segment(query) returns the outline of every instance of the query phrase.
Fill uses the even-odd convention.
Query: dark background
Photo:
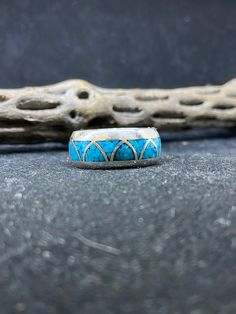
[[[93,83],[107,87],[170,87],[209,84],[220,84],[236,76],[236,2],[232,0],[200,0],[196,1],[186,0],[119,0],[115,1],[107,0],[43,0],[39,1],[25,0],[0,0],[0,47],[1,51],[0,66],[0,87],[5,88],[47,84],[71,78],[80,78],[88,80]]]

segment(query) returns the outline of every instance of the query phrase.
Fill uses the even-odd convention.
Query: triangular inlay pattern
[[[149,159],[156,158],[157,156],[157,147],[151,142],[149,142],[149,143],[146,147],[142,157],[142,159]]]
[[[78,141],[74,142],[78,151],[79,151],[81,157],[82,159],[85,150],[88,145],[89,145],[90,141]]]
[[[96,145],[92,144],[88,149],[85,156],[85,161],[88,162],[104,162],[105,160],[104,156],[103,155]]]
[[[134,160],[135,158],[132,150],[128,145],[124,143],[124,144],[121,145],[116,152],[114,157],[114,161],[130,160]]]
[[[127,143],[120,140],[115,140],[99,141],[95,141],[93,145],[91,141],[69,141],[69,153],[72,160],[77,161],[82,161],[84,157],[84,162],[103,162],[110,161],[112,157],[114,161],[134,160],[147,159],[151,159],[155,158],[160,157],[161,147],[161,143],[160,136],[156,138],[148,139],[141,139],[127,140]],[[149,142],[147,146],[148,140]]]
[[[97,141],[97,142],[102,149],[106,155],[108,159],[109,161],[111,157],[111,155],[112,153],[115,148],[120,141],[121,140],[112,140],[110,141]]]
[[[69,143],[69,152],[70,156],[73,161],[78,161],[79,159],[78,154],[73,143],[72,142],[71,140]]]
[[[137,157],[139,160],[141,152],[144,146],[147,141],[146,139],[138,139],[136,140],[129,140],[128,142],[132,145],[135,150],[137,154]]]

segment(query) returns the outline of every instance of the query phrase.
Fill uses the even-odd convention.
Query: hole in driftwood
[[[183,100],[180,100],[180,104],[186,106],[197,106],[203,104],[203,101],[198,99],[187,99]]]
[[[47,101],[39,100],[27,99],[23,99],[17,104],[17,108],[23,110],[40,110],[53,109],[59,106],[60,104],[59,102],[55,101]]]
[[[157,118],[174,119],[182,119],[186,117],[182,112],[171,112],[164,111],[160,112],[157,112],[153,114],[153,118]]]
[[[72,110],[69,115],[70,115],[70,116],[73,120],[77,115],[76,111],[74,110]]]
[[[90,128],[95,128],[108,127],[112,127],[117,126],[117,124],[115,120],[112,117],[108,116],[99,116],[101,117],[96,117],[90,120],[88,123],[87,127]]]
[[[0,102],[2,102],[8,100],[8,98],[4,95],[0,95]]]
[[[213,109],[222,110],[226,110],[235,108],[235,106],[231,104],[222,103],[222,104],[220,103],[218,104],[214,104],[216,105],[212,106]]]
[[[141,101],[152,101],[165,100],[169,99],[169,96],[165,95],[166,96],[157,96],[139,95],[140,96],[136,96],[135,99]]]
[[[201,115],[203,116],[198,116],[194,118],[194,121],[207,122],[211,121],[216,120],[216,117],[212,115],[213,116],[207,116]]]
[[[86,91],[82,91],[78,93],[78,98],[81,99],[88,99],[89,97],[89,93]]]
[[[124,113],[139,113],[143,110],[137,107],[127,107],[126,105],[126,107],[115,105],[114,104],[113,109],[115,112]]]
[[[37,124],[34,122],[28,121],[20,119],[13,119],[1,118],[0,121],[0,128],[19,128],[19,127],[23,128],[31,126]]]

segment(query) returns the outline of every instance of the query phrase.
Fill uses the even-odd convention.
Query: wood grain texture
[[[67,141],[72,131],[76,129],[129,126],[153,126],[161,130],[175,130],[191,128],[222,127],[236,127],[236,79],[221,86],[192,87],[173,89],[106,89],[98,87],[82,80],[69,80],[57,84],[41,87],[29,87],[18,89],[0,89],[0,143],[28,143],[58,141],[63,142]]]

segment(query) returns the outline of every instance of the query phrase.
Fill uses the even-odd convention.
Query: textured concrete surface
[[[159,165],[137,169],[109,170],[81,170],[70,166],[66,159],[67,153],[59,149],[46,151],[42,148],[35,149],[30,152],[2,149],[0,156],[0,295],[1,313],[33,313],[56,314],[60,313],[109,314],[133,313],[138,314],[232,314],[236,313],[235,293],[236,289],[236,179],[236,138],[206,140],[167,142],[163,144],[163,156]]]

